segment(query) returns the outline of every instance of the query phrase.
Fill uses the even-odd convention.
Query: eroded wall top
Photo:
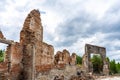
[[[34,10],[31,11],[26,18],[21,32],[20,35],[20,43],[22,44],[35,43],[36,41],[40,41],[40,43],[43,39],[43,28],[41,22],[40,16],[40,12],[39,11],[34,9]]]

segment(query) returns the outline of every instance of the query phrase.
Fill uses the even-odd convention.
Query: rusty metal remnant
[[[106,48],[93,45],[87,44],[85,46],[85,55],[84,53],[82,61],[83,69],[87,72],[93,72],[93,71],[92,67],[93,69],[92,64],[90,60],[90,55],[93,54],[100,54],[101,57],[103,61],[103,69],[102,73],[105,75],[108,75],[109,73],[109,65],[107,61],[106,60]]]

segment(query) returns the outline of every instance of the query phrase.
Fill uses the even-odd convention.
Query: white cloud
[[[115,53],[120,53],[118,52],[120,51],[116,52],[116,46],[119,47],[120,41],[119,39],[115,39],[111,41],[108,39],[105,38],[109,36],[109,35],[114,36],[113,33],[102,33],[101,31],[95,32],[92,36],[84,37],[86,38],[79,36],[83,33],[87,34],[86,30],[90,28],[95,23],[91,23],[89,20],[89,16],[92,22],[92,20],[97,20],[102,24],[106,23],[107,24],[111,25],[115,24],[120,20],[120,16],[118,11],[116,14],[114,13],[109,12],[113,6],[117,6],[119,2],[119,0],[96,0],[98,1],[92,0],[62,0],[58,1],[54,0],[53,1],[47,0],[18,0],[20,1],[14,0],[7,0],[3,6],[0,2],[0,5],[2,5],[4,10],[3,9],[0,13],[0,27],[5,35],[8,39],[14,39],[15,41],[19,41],[19,33],[22,28],[24,21],[24,20],[29,12],[33,9],[38,9],[45,12],[45,14],[41,14],[42,22],[44,29],[44,41],[51,44],[55,46],[55,51],[64,49],[65,48],[69,50],[71,52],[75,52],[81,55],[84,53],[84,47],[85,43],[96,44],[94,45],[104,46],[108,48],[109,48],[109,46],[106,46],[112,44],[113,47],[110,46],[108,53],[110,54]],[[61,27],[60,25],[65,23],[66,22],[70,19],[74,19],[74,17],[78,17],[78,15],[83,16],[81,15],[88,14],[84,17],[86,18],[86,22],[82,24],[82,23],[78,22],[74,22],[74,25],[71,25],[76,28],[74,32],[74,37],[71,37],[72,35],[69,37],[65,38],[64,39],[62,35],[56,33],[60,33],[56,31],[55,30],[59,27],[57,26]],[[63,42],[67,39],[68,40],[74,43],[70,46],[56,46],[58,43]],[[106,29],[104,25],[100,28],[104,28]],[[97,26],[98,29],[100,24],[98,25]],[[72,30],[70,29],[68,30],[72,32]],[[77,30],[80,28],[81,31]],[[114,34],[118,34],[120,33],[116,33]],[[74,39],[78,38],[77,39],[77,40]],[[67,27],[69,26],[64,26]],[[94,29],[93,32],[95,31]],[[67,33],[69,32],[64,32]],[[81,33],[78,32],[83,32]],[[110,50],[111,48],[111,52]]]
[[[41,14],[42,21],[43,27],[44,25],[45,33],[47,31],[51,33],[54,33],[54,31],[58,24],[62,22],[62,17],[56,13],[57,12],[47,10],[46,12],[45,10],[46,14]]]
[[[110,8],[113,3],[113,1],[111,0],[112,1],[105,0],[107,1],[101,0],[96,0],[98,1],[93,0],[91,1],[86,2],[84,6],[87,12],[91,14],[91,15],[95,15],[99,18],[103,17],[106,11]]]

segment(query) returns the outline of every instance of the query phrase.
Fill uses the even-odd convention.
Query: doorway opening
[[[92,67],[92,72],[96,74],[101,74],[103,71],[103,62],[102,58],[100,54],[91,54],[90,57],[90,59]]]

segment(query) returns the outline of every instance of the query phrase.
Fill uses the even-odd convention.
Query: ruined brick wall
[[[4,61],[0,63],[0,74],[1,72],[0,78],[4,80],[4,79],[8,79],[9,74],[10,70],[10,64],[11,66],[10,62],[11,63],[10,59],[11,55],[10,57],[11,47],[11,45],[8,45],[6,51],[5,52]],[[7,74],[7,75],[6,76],[6,74]]]
[[[83,67],[86,72],[93,72],[92,69],[93,71],[92,66],[92,64],[90,60],[90,57],[91,53],[96,54],[100,54],[101,57],[103,61],[103,69],[102,74],[107,75],[109,74],[109,69],[108,65],[109,65],[106,60],[106,49],[103,47],[98,46],[94,45],[86,44],[85,47],[85,53],[83,57],[83,62],[82,60],[83,64]]]
[[[57,64],[69,64],[70,60],[70,55],[69,50],[68,52],[65,48],[62,52],[60,51],[59,51],[56,53],[54,63]]]
[[[56,65],[59,64],[63,64],[64,62],[63,63],[63,58],[62,54],[64,54],[60,51],[58,51],[55,56],[55,60],[54,61]]]
[[[36,50],[42,50],[37,52],[35,58],[36,56],[35,62],[36,72],[46,71],[51,69],[52,67],[53,69],[54,61],[54,49],[52,45],[48,45],[48,44],[43,42],[41,47],[43,48],[39,49]]]
[[[71,57],[70,54],[67,50],[63,50],[62,52],[58,51],[54,58],[54,48],[53,46],[48,44],[44,42],[43,41],[43,28],[41,22],[40,16],[40,12],[37,10],[32,10],[28,15],[25,20],[23,27],[20,33],[20,42],[16,42],[9,40],[4,39],[4,37],[2,33],[0,35],[0,42],[7,44],[8,44],[7,50],[6,51],[6,55],[5,59],[3,63],[0,63],[0,75],[3,74],[0,77],[0,79],[5,80],[42,80],[38,78],[42,76],[45,76],[47,80],[50,80],[54,78],[56,73],[60,75],[62,75],[62,74],[67,77],[71,76],[72,75],[67,76],[68,73],[71,74],[77,73],[76,72],[76,67],[74,66],[70,66],[71,65],[75,65],[76,59],[75,54],[71,54],[73,55]],[[73,72],[71,73],[71,69],[75,70],[74,73]],[[58,71],[60,72],[55,72]],[[67,64],[68,66],[66,66]],[[46,74],[48,75],[45,75]]]
[[[37,10],[32,10],[28,15],[26,19],[25,20],[23,28],[20,34],[20,43],[23,47],[23,75],[27,75],[22,77],[24,78],[22,79],[29,80],[34,80],[35,78],[35,74],[37,74],[39,72],[49,70],[52,68],[54,59],[53,54],[54,56],[54,50],[53,46],[52,46],[48,44],[43,42],[43,28],[41,22],[40,16],[40,12]]]
[[[60,69],[65,68],[66,65],[72,66],[70,65],[76,65],[76,54],[74,53],[70,56],[69,50],[68,52],[65,48],[62,52],[60,51],[57,52],[55,56],[54,63],[57,68],[62,68]]]
[[[38,10],[32,10],[28,15],[26,19],[25,20],[22,31],[20,33],[20,43],[23,47],[23,75],[27,75],[22,77],[24,78],[22,79],[29,80],[34,80],[35,68],[35,57],[37,54],[41,54],[42,45],[43,35],[43,31],[42,26],[40,20],[41,22],[40,15],[40,14]],[[37,50],[39,49],[40,51]]]
[[[73,52],[70,58],[70,65],[76,65],[76,54],[74,53]]]
[[[22,60],[22,47],[19,43],[15,43],[13,44],[9,44],[7,47],[6,54],[5,52],[6,56],[4,62],[0,63],[0,73],[3,73],[1,74],[2,76],[0,78],[3,80],[8,80],[6,79],[13,80],[19,80],[20,78],[21,72],[23,67],[22,66],[22,62],[21,64]]]
[[[19,43],[15,42],[14,42],[11,40],[6,40],[3,34],[2,35],[0,42],[6,44],[8,44],[6,51],[5,50],[4,62],[1,62],[0,65],[0,79],[3,80],[19,80],[20,74],[21,76],[22,66],[22,62],[21,64],[22,58],[22,47]]]
[[[42,42],[43,38],[43,28],[41,23],[40,14],[38,10],[32,10],[28,15],[25,20],[22,31],[20,33],[20,43],[24,45],[27,44],[33,43],[34,44],[39,41],[40,42]]]
[[[11,50],[10,54],[11,58],[10,56],[10,67],[9,65],[10,69],[9,72],[10,76],[9,74],[10,80],[19,80],[21,76],[22,68],[23,70],[22,59],[23,57],[22,46],[20,45],[21,44],[16,42],[9,47],[11,48],[10,52]]]
[[[69,64],[70,62],[70,54],[68,50],[64,49],[63,52],[63,60],[65,64]]]

